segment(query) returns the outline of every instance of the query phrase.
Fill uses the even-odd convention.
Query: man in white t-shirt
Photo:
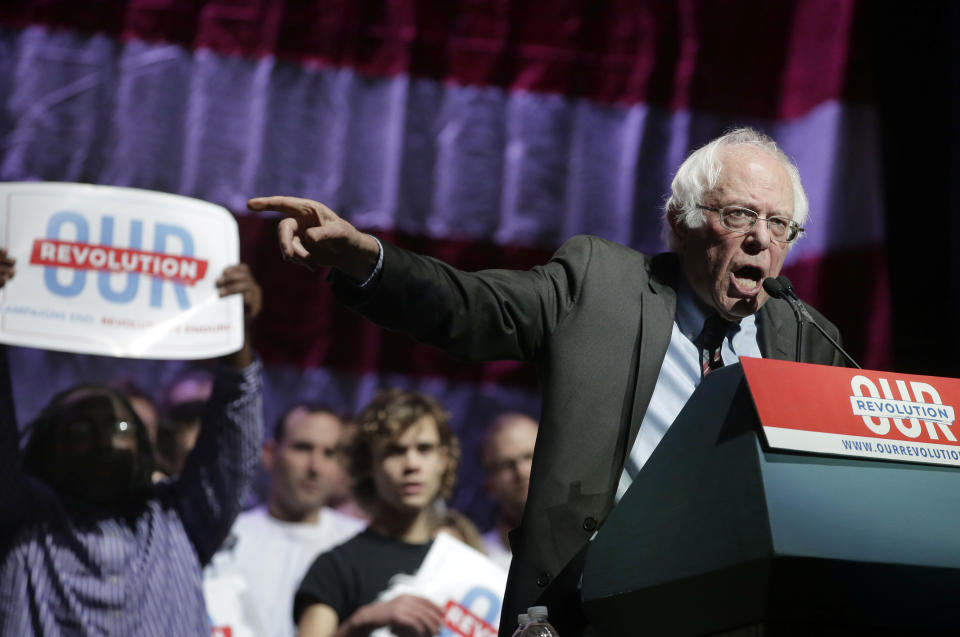
[[[498,516],[493,527],[484,536],[488,557],[508,570],[512,555],[506,535],[519,524],[527,498],[533,456],[539,424],[527,415],[515,412],[508,412],[497,417],[486,431],[482,444],[482,462],[485,488],[498,505]]]
[[[215,627],[227,624],[244,624],[249,632],[274,637],[290,637],[296,633],[291,614],[293,595],[304,574],[316,556],[352,537],[366,525],[364,521],[323,506],[333,486],[343,479],[344,468],[340,458],[343,423],[331,410],[300,404],[288,411],[276,426],[273,438],[263,445],[263,465],[272,479],[266,504],[241,514],[208,571],[208,603]],[[247,616],[236,617],[237,609]]]

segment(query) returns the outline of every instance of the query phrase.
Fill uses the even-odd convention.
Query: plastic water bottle
[[[547,607],[543,606],[528,607],[528,613],[530,621],[520,634],[520,637],[559,637],[559,632],[548,622],[548,612]]]
[[[529,622],[529,616],[526,612],[518,615],[518,624],[517,628],[514,632],[511,637],[519,637]]]

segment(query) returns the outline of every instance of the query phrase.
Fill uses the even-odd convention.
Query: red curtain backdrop
[[[516,408],[537,414],[536,381],[530,368],[513,361],[471,366],[366,324],[334,303],[320,273],[309,273],[278,258],[274,216],[246,213],[243,202],[254,195],[293,194],[322,200],[366,231],[465,268],[528,267],[542,262],[570,235],[589,232],[649,252],[661,251],[661,209],[674,170],[689,151],[735,125],[752,125],[774,136],[798,165],[812,206],[807,235],[790,253],[785,271],[801,295],[841,326],[848,349],[868,368],[889,369],[892,363],[883,157],[866,4],[855,0],[725,1],[662,0],[605,2],[208,0],[7,0],[0,8],[0,179],[107,183],[177,193],[222,204],[237,214],[243,257],[265,289],[265,309],[256,327],[255,344],[267,366],[267,422],[293,401],[309,399],[356,411],[378,388],[397,385],[432,392],[450,408],[466,451],[458,506],[484,513],[475,449],[483,427],[499,411]],[[84,378],[105,379],[124,374],[159,392],[184,366],[22,350],[13,355],[21,421],[34,413],[55,390]]]

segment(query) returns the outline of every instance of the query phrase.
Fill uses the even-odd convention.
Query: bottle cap
[[[548,618],[548,608],[545,606],[535,606],[533,607],[529,607],[527,612],[530,618],[534,620],[542,620]]]

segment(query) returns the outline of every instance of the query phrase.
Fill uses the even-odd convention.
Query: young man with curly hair
[[[394,389],[380,392],[359,416],[356,434],[347,453],[356,498],[372,517],[367,530],[317,558],[308,571],[294,599],[294,616],[300,636],[316,637],[365,635],[382,626],[400,635],[435,635],[441,628],[442,610],[428,599],[403,594],[388,601],[377,601],[377,595],[387,587],[394,574],[414,574],[429,550],[436,522],[437,502],[451,495],[459,459],[459,446],[449,426],[449,413],[435,400],[423,394]]]

